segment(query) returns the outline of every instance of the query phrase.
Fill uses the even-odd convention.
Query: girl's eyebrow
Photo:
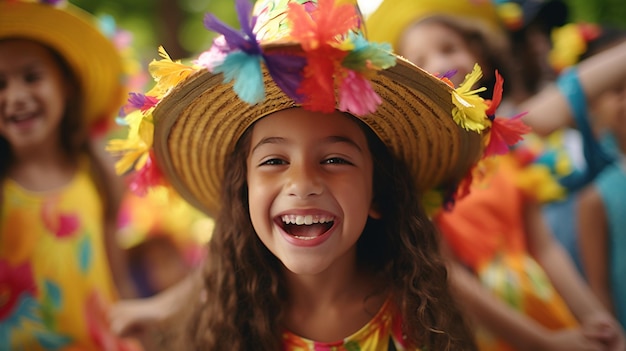
[[[342,136],[328,136],[322,140],[322,142],[339,143],[345,143],[350,145],[357,149],[358,151],[363,152],[360,146],[350,138]],[[258,148],[266,144],[272,144],[287,143],[287,139],[282,137],[268,137],[260,140],[253,148],[251,152],[254,152]]]
[[[255,150],[263,145],[268,144],[274,144],[285,143],[288,141],[284,138],[280,137],[269,137],[261,139],[254,147],[253,147],[251,152],[254,152]]]
[[[324,139],[324,141],[327,141],[333,143],[346,143],[354,147],[359,151],[362,152],[361,148],[355,141],[348,137],[342,136],[330,136]]]

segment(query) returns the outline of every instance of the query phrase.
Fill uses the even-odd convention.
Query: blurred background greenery
[[[202,19],[205,13],[212,12],[225,22],[238,28],[234,7],[234,0],[69,0],[74,4],[97,15],[109,15],[114,18],[118,26],[129,31],[133,34],[133,44],[137,54],[144,63],[158,57],[157,50],[159,44],[163,46],[173,59],[182,59],[193,56],[209,47],[214,35],[203,28]],[[582,21],[609,24],[622,28],[626,28],[626,0],[565,0],[570,7],[570,21]],[[374,9],[379,0],[358,0],[365,13]]]

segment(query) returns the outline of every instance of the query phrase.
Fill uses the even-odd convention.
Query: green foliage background
[[[569,5],[571,12],[570,20],[609,24],[622,28],[626,28],[626,1],[622,0],[565,0]]]

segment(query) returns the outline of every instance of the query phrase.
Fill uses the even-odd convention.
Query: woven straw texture
[[[159,103],[153,114],[155,122],[155,150],[157,161],[171,183],[190,203],[209,214],[215,215],[219,209],[225,159],[234,149],[236,142],[246,129],[257,120],[274,112],[295,106],[294,102],[279,89],[265,71],[266,99],[260,104],[250,106],[238,98],[232,88],[232,84],[222,84],[223,76],[200,70],[178,86]],[[396,66],[379,72],[372,80],[372,85],[383,101],[375,114],[358,117],[374,131],[396,156],[407,164],[419,190],[424,191],[436,187],[453,186],[464,177],[473,164],[477,162],[482,151],[481,134],[466,131],[455,123],[452,117],[452,89],[444,83],[405,60],[399,58]]]

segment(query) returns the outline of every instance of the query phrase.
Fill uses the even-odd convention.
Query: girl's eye
[[[31,83],[39,81],[41,79],[41,75],[40,73],[32,72],[27,74],[26,74],[24,78],[25,81]]]
[[[327,159],[322,162],[324,164],[343,164],[352,165],[352,163],[348,161],[343,158],[339,157],[333,157]]]
[[[265,161],[264,161],[260,164],[261,166],[266,165],[283,165],[287,164],[287,162],[281,159],[275,158],[271,159],[269,159]]]

